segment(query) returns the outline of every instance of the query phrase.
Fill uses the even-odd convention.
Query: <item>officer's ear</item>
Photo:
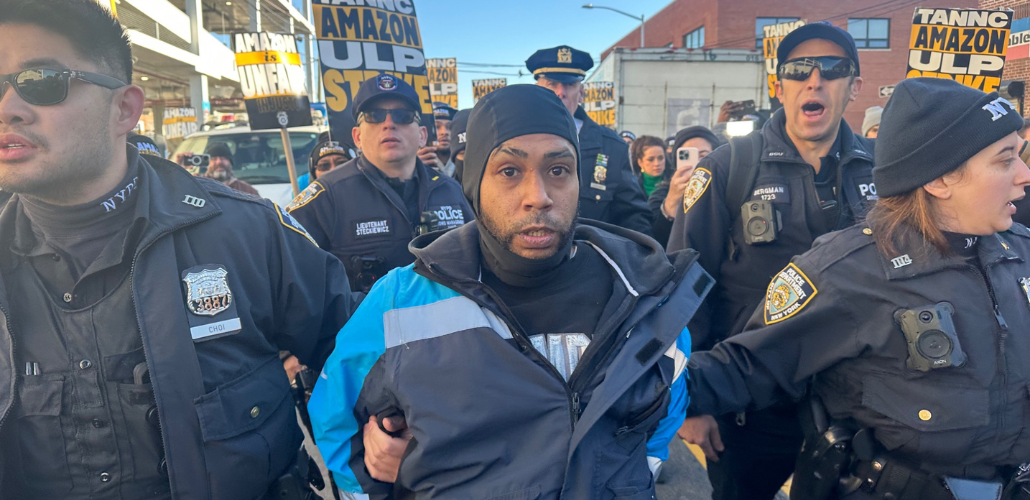
[[[419,148],[422,148],[426,146],[428,141],[428,129],[424,126],[420,126],[419,129],[420,131]]]
[[[361,142],[361,134],[359,125],[352,128],[352,139],[356,148],[359,150],[363,149]]]
[[[782,103],[783,99],[783,97],[782,99],[783,93],[782,83],[777,77],[777,80],[774,85],[775,95],[775,97],[781,101]]]
[[[858,77],[853,77],[850,88],[850,92],[849,101],[855,101],[863,85],[863,80],[860,76]]]

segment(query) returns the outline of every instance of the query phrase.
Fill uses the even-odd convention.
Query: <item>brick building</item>
[[[1014,10],[1013,33],[1030,30],[1030,0],[980,0],[980,8],[986,9],[997,10],[1008,8]],[[1012,50],[1006,62],[1003,74],[1003,80],[1020,80],[1024,82],[1030,81],[1030,58],[1020,56],[1026,51],[1017,54],[1018,51]],[[1030,116],[1030,106],[1024,105],[1024,116]]]
[[[684,48],[704,51],[724,48],[751,49],[761,55],[761,34],[763,25],[802,19],[809,22],[828,21],[851,32],[858,45],[864,86],[856,101],[850,104],[844,117],[854,129],[859,130],[866,107],[885,104],[888,99],[879,97],[879,87],[897,84],[905,76],[913,15],[915,7],[962,8],[998,7],[1020,4],[1030,10],[1030,0],[968,0],[896,0],[886,3],[882,0],[850,0],[846,2],[834,0],[781,0],[777,1],[755,0],[675,0],[645,22],[646,47],[663,47]],[[639,26],[602,53],[602,60],[616,47],[640,47]],[[1030,59],[1023,59],[1020,64],[1006,67],[1006,78],[1011,70],[1030,78]]]

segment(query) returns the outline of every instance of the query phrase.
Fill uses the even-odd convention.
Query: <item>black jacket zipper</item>
[[[1008,326],[1001,313],[997,300],[994,288],[989,276],[989,266],[981,267],[970,265],[979,275],[988,291],[996,321],[1000,327],[997,346],[998,362],[997,374],[1001,379],[1001,392],[1002,406],[1008,406],[1008,384],[1006,354],[1005,344],[1007,338]],[[998,414],[998,432],[996,436],[996,440],[1000,440],[1005,424],[1004,419],[1004,412]]]

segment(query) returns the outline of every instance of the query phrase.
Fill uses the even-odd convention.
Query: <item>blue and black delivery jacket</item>
[[[568,382],[538,353],[496,296],[480,280],[479,228],[471,223],[449,232],[424,235],[411,243],[416,263],[393,271],[378,282],[337,338],[337,346],[320,376],[309,405],[316,441],[341,490],[386,499],[396,489],[412,491],[414,498],[597,499],[651,499],[654,491],[652,468],[668,455],[667,447],[684,417],[687,397],[683,372],[690,344],[686,325],[713,281],[696,262],[697,252],[685,251],[667,255],[655,241],[638,233],[597,222],[581,220],[575,234],[576,241],[595,247],[614,272],[613,320],[597,330]],[[397,485],[373,481],[365,469],[362,429],[371,415],[401,413],[414,436],[400,466]]]

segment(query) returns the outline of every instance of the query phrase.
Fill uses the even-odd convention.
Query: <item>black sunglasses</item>
[[[30,69],[7,75],[0,75],[0,100],[6,91],[3,84],[8,83],[13,87],[18,95],[26,102],[33,105],[46,106],[59,104],[67,98],[71,79],[76,79],[110,89],[118,89],[128,84],[114,78],[99,74],[81,71],[70,70]]]
[[[819,68],[822,79],[829,80],[855,76],[856,68],[851,59],[833,56],[823,56],[821,57],[807,57],[788,60],[781,65],[779,72],[779,77],[786,80],[803,81],[808,79],[814,69]]]
[[[359,113],[359,117],[369,124],[377,124],[385,122],[387,116],[389,115],[395,124],[403,125],[410,124],[417,121],[421,123],[419,114],[411,109],[401,108],[395,109],[375,109]]]

